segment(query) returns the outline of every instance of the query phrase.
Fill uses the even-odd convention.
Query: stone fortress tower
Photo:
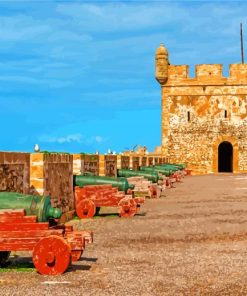
[[[162,43],[156,51],[156,79],[160,83],[162,92],[162,155],[170,158],[170,162],[184,163],[188,164],[188,168],[192,169],[195,174],[199,174],[223,172],[247,172],[247,64],[231,64],[229,67],[229,77],[222,77],[222,64],[208,64],[196,65],[196,73],[195,78],[190,78],[188,72],[188,65],[170,65],[168,59],[168,52]]]

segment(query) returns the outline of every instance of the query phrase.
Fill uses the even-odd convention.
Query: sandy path
[[[34,272],[14,272],[0,273],[0,295],[128,295],[247,295],[247,175],[227,175],[213,175],[189,177],[185,178],[183,183],[177,184],[175,188],[165,192],[166,197],[156,200],[146,200],[140,214],[132,219],[126,219],[115,217],[107,217],[80,221],[76,220],[72,222],[77,229],[88,229],[94,231],[95,240],[93,244],[87,247],[82,260],[72,265],[68,272],[61,276],[56,277],[42,276]],[[45,281],[58,282],[48,284]]]

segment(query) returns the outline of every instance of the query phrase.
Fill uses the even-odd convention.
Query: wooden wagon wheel
[[[3,267],[6,263],[8,260],[10,255],[10,251],[1,251],[0,254],[0,267]]]
[[[79,260],[80,259],[83,252],[84,251],[78,250],[72,250],[71,253],[71,258],[72,262],[75,262]]]
[[[118,205],[120,207],[119,212],[120,216],[125,218],[132,217],[136,214],[137,210],[137,205],[134,199],[133,198],[129,198],[125,197],[121,199]]]
[[[64,238],[54,235],[50,235],[50,236],[43,238],[38,242],[34,248],[33,253],[33,262],[35,266],[39,273],[46,275],[56,275],[64,273],[67,269],[71,261],[71,252],[70,245],[66,242]]]
[[[79,202],[79,203],[76,207],[76,212],[79,218],[83,219],[84,218],[91,218],[95,215],[96,211],[95,203],[92,200],[88,199],[84,199]]]

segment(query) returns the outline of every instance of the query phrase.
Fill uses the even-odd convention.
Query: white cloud
[[[95,143],[99,144],[106,140],[101,136],[92,136],[88,137],[82,134],[78,133],[76,134],[71,134],[64,136],[59,137],[47,135],[42,135],[38,137],[38,139],[40,142],[51,143],[56,143],[60,144],[69,143],[73,143],[71,142],[82,144],[91,145]]]
[[[20,75],[19,76],[15,75],[3,75],[1,76],[0,77],[0,81],[11,82],[23,83],[37,85],[43,85],[56,88],[62,88],[73,85],[73,82],[71,81],[62,81],[58,79],[47,79],[37,78]]]
[[[78,25],[90,31],[97,31],[99,30],[107,32],[111,32],[127,30],[133,30],[149,28],[154,26],[158,27],[162,24],[166,24],[170,22],[176,22],[176,20],[187,17],[186,11],[176,3],[154,2],[151,6],[149,2],[139,3],[123,3],[119,3],[89,4],[61,4],[57,6],[57,12],[63,15],[70,17],[76,21]]]
[[[168,32],[179,27],[182,32],[192,32],[205,31],[210,34],[219,33],[229,35],[235,34],[234,30],[231,23],[235,18],[239,22],[240,19],[245,20],[246,2],[228,1],[192,1],[185,3],[187,1],[162,1],[136,2],[128,3],[119,2],[115,3],[110,2],[100,3],[83,3],[85,4],[75,3],[71,4],[66,3],[58,4],[57,9],[58,13],[70,19],[71,23],[77,23],[77,29],[82,29],[88,32],[104,32],[108,33],[121,32],[133,32],[152,28],[156,28],[160,31]],[[201,2],[200,6],[196,3]]]
[[[31,17],[24,15],[18,14],[20,15],[15,15],[15,17],[5,16],[1,16],[0,27],[1,32],[0,39],[2,41],[12,41],[29,40],[33,38],[40,38],[41,35],[46,36],[44,35],[51,31],[49,24],[39,21],[35,20]]]
[[[154,89],[150,89],[143,93],[143,88],[137,87],[133,89],[124,89],[113,91],[106,91],[103,93],[97,93],[91,92],[82,94],[82,98],[77,100],[82,103],[90,103],[97,107],[104,107],[109,106],[112,110],[112,108],[120,105],[122,109],[125,106],[133,106],[137,107],[149,105],[151,107],[160,106],[160,90],[157,82],[157,87]]]
[[[82,138],[83,140],[84,136],[80,134],[71,134],[66,136],[60,137],[56,137],[47,135],[43,135],[39,137],[39,139],[41,142],[54,143],[61,143],[59,144],[65,143],[69,143],[73,142],[82,143]]]
[[[97,143],[101,143],[103,140],[104,139],[100,136],[96,136],[95,139]]]

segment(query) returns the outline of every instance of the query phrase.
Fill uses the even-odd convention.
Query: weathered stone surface
[[[186,163],[194,173],[203,173],[218,172],[218,148],[221,143],[225,141],[231,143],[233,150],[233,158],[232,162],[233,172],[242,172],[247,171],[247,64],[232,64],[229,68],[229,77],[223,77],[222,72],[222,65],[218,64],[208,65],[196,65],[196,75],[193,79],[189,77],[189,67],[186,65],[179,66],[173,65],[168,65],[168,77],[166,83],[160,82],[162,89],[162,155],[168,157],[171,162]]]
[[[23,193],[23,177],[24,165],[22,164],[1,164],[0,167],[0,191],[4,191],[15,192]]]
[[[124,169],[128,169],[130,166],[130,157],[128,156],[121,156],[121,168]]]
[[[115,155],[106,155],[105,158],[105,176],[113,177],[117,177],[117,156]]]
[[[86,173],[90,173],[97,176],[99,175],[99,155],[82,155],[82,159],[84,159],[84,168],[83,172]]]
[[[134,170],[138,170],[140,166],[139,164],[140,160],[139,162],[139,157],[134,157],[133,155],[132,160],[132,169]]]
[[[45,188],[44,195],[47,195],[51,196],[52,202],[53,207],[59,207],[63,212],[67,212],[74,209],[74,201],[73,190],[72,183],[73,185],[72,176],[72,163],[66,163],[57,162],[52,163],[48,162],[45,165]]]
[[[154,158],[152,157],[148,157],[148,166],[152,166],[154,163]]]
[[[82,174],[84,167],[84,160],[82,159],[82,155],[80,154],[73,154],[73,173],[74,175],[78,175]]]
[[[141,162],[141,166],[147,166],[147,157],[142,157]]]
[[[74,210],[73,180],[73,156],[68,154],[32,153],[30,157],[31,160],[30,165],[30,193],[33,194],[49,196],[51,197],[51,202],[54,207],[58,207],[64,212]]]
[[[21,193],[29,194],[29,190],[30,160],[30,153],[7,152],[0,152],[0,191],[18,192]]]
[[[154,165],[158,165],[159,163],[159,158],[155,157],[154,160]]]

